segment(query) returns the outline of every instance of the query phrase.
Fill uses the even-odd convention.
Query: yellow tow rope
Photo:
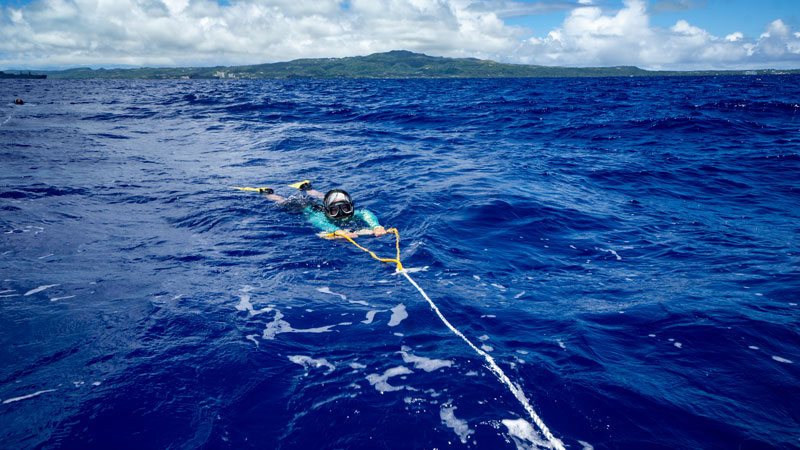
[[[357,247],[362,250],[369,253],[374,259],[384,262],[392,262],[396,264],[396,268],[397,272],[401,272],[404,270],[400,260],[399,233],[396,228],[391,228],[386,230],[388,232],[393,232],[396,236],[396,247],[397,255],[395,259],[385,258],[380,258],[373,252],[363,247],[357,243],[351,238],[340,231],[342,230],[338,230],[325,236],[326,237],[331,237],[340,236],[345,238]]]

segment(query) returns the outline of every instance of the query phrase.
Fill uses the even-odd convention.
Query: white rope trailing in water
[[[550,443],[552,447],[557,450],[565,450],[563,443],[553,435],[541,419],[533,409],[521,388],[513,383],[496,363],[491,355],[475,346],[468,338],[451,324],[443,315],[439,309],[423,290],[410,276],[406,270],[402,270],[398,272],[404,275],[408,280],[421,294],[427,301],[443,323],[455,334],[467,343],[475,352],[484,357],[491,371],[496,375],[499,380],[505,384],[522,405],[528,413],[533,421],[541,431],[543,435]]]
[[[436,305],[412,278],[403,267],[400,258],[399,231],[395,228],[390,228],[385,231],[395,233],[396,239],[396,258],[380,258],[373,252],[357,243],[351,238],[340,231],[330,233],[325,237],[343,237],[360,249],[370,254],[374,259],[384,262],[392,262],[396,264],[396,273],[402,273],[406,278],[422,295],[428,302],[443,323],[455,334],[467,343],[475,352],[484,357],[491,371],[506,385],[528,413],[533,421],[538,427],[554,449],[559,450],[565,450],[563,443],[558,439],[554,437],[542,420],[536,413],[530,404],[521,388],[512,382],[489,354],[478,348],[447,320]]]

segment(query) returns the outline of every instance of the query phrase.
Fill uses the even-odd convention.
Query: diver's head
[[[323,205],[326,216],[332,219],[341,219],[351,217],[354,212],[354,205],[350,196],[346,191],[339,189],[332,189],[325,194]]]
[[[24,103],[24,102],[21,98],[17,98],[14,100],[14,104],[19,105],[23,105]]]

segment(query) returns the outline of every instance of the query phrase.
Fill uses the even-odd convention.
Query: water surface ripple
[[[556,438],[572,449],[733,449],[800,448],[800,298],[800,76],[503,80],[217,81],[7,80],[0,84],[0,344],[0,448],[134,449],[547,448],[548,444],[519,403],[476,354],[440,322],[426,302],[405,279],[347,243],[319,240],[302,216],[229,186],[272,186],[282,195],[296,195],[285,184],[310,177],[319,190],[342,186],[386,224],[400,229],[403,263],[455,327],[490,355],[522,391]],[[389,237],[359,239],[381,255],[392,256],[395,242]]]

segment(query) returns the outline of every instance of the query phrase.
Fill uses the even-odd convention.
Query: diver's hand
[[[358,234],[352,232],[341,230],[335,233],[336,237],[341,237],[345,236],[354,239],[358,237]]]
[[[379,237],[384,235],[388,232],[381,226],[377,226],[379,227],[375,227],[373,231],[375,237]]]

